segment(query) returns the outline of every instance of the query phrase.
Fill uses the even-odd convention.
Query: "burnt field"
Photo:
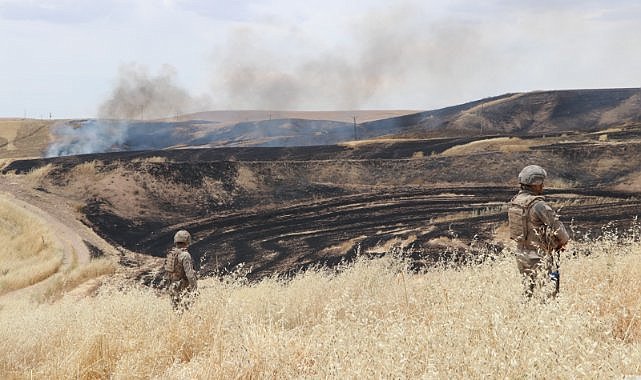
[[[379,142],[374,141],[360,145],[323,145],[303,147],[263,147],[200,149],[187,149],[128,151],[109,153],[86,154],[69,156],[23,160],[16,160],[2,170],[3,174],[14,171],[18,174],[23,174],[51,163],[63,170],[72,168],[79,164],[96,160],[107,163],[119,163],[135,160],[142,160],[152,158],[162,158],[174,163],[200,163],[230,161],[246,161],[250,162],[265,161],[298,161],[347,160],[402,159],[409,159],[419,152],[426,156],[441,153],[451,147],[476,141],[480,137],[462,137],[460,138],[439,138],[419,140]],[[484,140],[498,136],[483,136]]]
[[[376,255],[396,250],[400,254],[411,259],[414,267],[419,268],[439,262],[456,262],[482,260],[484,255],[501,250],[506,242],[500,231],[506,222],[505,203],[514,193],[513,189],[504,187],[489,188],[423,189],[389,189],[383,192],[360,194],[331,198],[319,202],[285,206],[268,210],[235,212],[203,218],[179,225],[194,233],[195,241],[191,250],[201,267],[201,273],[206,275],[229,272],[242,263],[251,270],[247,278],[258,278],[276,273],[286,273],[313,265],[335,265],[344,260],[350,260],[359,254]],[[612,228],[625,229],[631,224],[641,208],[641,194],[619,193],[580,189],[549,192],[548,199],[555,206],[562,207],[562,219],[568,226],[575,238],[581,238],[588,233],[596,238],[607,223]],[[87,218],[107,236],[113,237],[121,244],[155,256],[163,256],[171,243],[176,226],[157,228],[151,226],[132,234],[132,225],[114,223],[112,216],[97,212],[88,211]],[[565,205],[577,199],[599,199],[599,205]]]
[[[341,146],[293,148],[246,148],[192,149],[83,155],[57,158],[14,161],[2,171],[21,175],[39,168],[48,169],[34,190],[77,201],[80,219],[111,244],[152,257],[164,257],[176,230],[185,227],[194,235],[192,250],[202,275],[215,275],[231,271],[243,263],[250,279],[293,272],[314,265],[332,266],[360,255],[375,256],[394,251],[409,258],[416,269],[439,263],[481,260],[489,253],[501,250],[509,241],[506,235],[506,203],[517,191],[516,175],[523,166],[535,162],[547,168],[550,173],[548,199],[576,239],[600,236],[605,225],[623,230],[631,224],[641,209],[641,190],[637,183],[640,152],[636,131],[610,132],[610,142],[598,141],[598,136],[578,135],[570,139],[562,135],[545,144],[531,144],[524,150],[491,149],[458,155],[441,154],[449,148],[492,139],[498,136],[401,141],[383,141]],[[123,258],[123,264],[135,265]]]

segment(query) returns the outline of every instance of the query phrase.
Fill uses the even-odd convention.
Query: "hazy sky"
[[[148,117],[211,109],[288,109],[311,110],[350,109],[433,109],[510,92],[552,89],[626,87],[641,87],[641,2],[620,0],[595,1],[507,0],[472,1],[284,0],[225,1],[221,0],[0,0],[0,117],[20,116],[65,118],[69,117],[128,116],[143,109]]]

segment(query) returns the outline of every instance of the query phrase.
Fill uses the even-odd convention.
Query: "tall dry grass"
[[[20,181],[27,186],[35,187],[41,183],[41,182],[53,168],[54,168],[52,164],[47,164],[47,165],[37,168],[31,170],[24,175],[15,174],[15,171],[12,171],[3,175],[4,178],[10,181],[20,178]],[[7,166],[10,162],[10,160],[3,160]]]
[[[43,285],[39,292],[33,295],[32,299],[42,302],[45,301],[51,302],[59,299],[69,292],[86,282],[106,275],[110,275],[116,273],[116,265],[113,259],[109,257],[93,259],[90,262],[80,265],[75,264],[68,268],[51,276]]]
[[[286,282],[271,278],[252,285],[239,279],[201,280],[201,294],[191,311],[179,315],[172,310],[167,296],[146,288],[104,289],[98,296],[77,302],[65,299],[53,304],[25,303],[0,311],[0,372],[3,378],[150,378],[183,379],[270,378],[612,378],[641,374],[641,298],[641,245],[632,234],[623,239],[614,234],[586,244],[576,244],[562,260],[562,295],[551,302],[525,301],[513,258],[508,253],[479,265],[456,268],[434,268],[419,274],[408,271],[404,262],[391,256],[375,260],[361,259],[339,271],[309,270]]]
[[[18,289],[34,284],[45,279],[58,271],[63,261],[62,248],[53,234],[38,218],[19,206],[12,203],[7,199],[0,197],[0,236],[2,240],[0,247],[0,295]]]

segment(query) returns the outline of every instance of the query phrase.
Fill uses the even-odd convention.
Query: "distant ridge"
[[[354,110],[332,111],[299,111],[257,110],[223,110],[219,111],[211,111],[201,112],[177,116],[179,121],[196,120],[215,122],[226,124],[232,123],[281,119],[322,120],[353,123],[353,117],[359,123],[379,120],[417,113],[420,110]],[[163,119],[166,121],[177,120],[175,119]]]
[[[568,132],[591,132],[641,122],[641,88],[624,88],[618,89],[556,90],[507,94],[432,111],[421,112],[413,115],[406,115],[384,120],[365,123],[360,126],[364,137],[376,137],[388,131],[387,137],[411,137],[416,138],[439,137],[458,137],[491,134],[518,136]]]

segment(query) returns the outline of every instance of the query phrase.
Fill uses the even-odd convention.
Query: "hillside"
[[[0,158],[12,158],[41,157],[49,144],[51,136],[50,131],[56,122],[49,120],[25,119],[20,119],[0,118]]]
[[[390,135],[399,135],[413,137],[444,137],[490,135],[495,134],[517,136],[554,134],[572,132],[594,132],[641,121],[641,89],[637,88],[623,89],[546,91],[510,94],[476,101],[435,111],[431,111],[379,121],[368,122],[361,125],[363,135],[372,137],[381,135],[383,131],[388,130]]]
[[[97,120],[23,121],[19,119],[1,121],[3,133],[0,137],[0,158],[70,155],[105,152],[151,150],[192,147],[240,147],[244,146],[273,147],[319,146],[374,139],[403,139],[454,138],[488,136],[517,136],[521,137],[568,134],[582,132],[589,133],[636,125],[641,122],[641,88],[619,89],[549,91],[508,94],[433,111],[353,111],[321,112],[247,111],[215,111],[179,116],[171,120],[142,121],[138,120]]]

